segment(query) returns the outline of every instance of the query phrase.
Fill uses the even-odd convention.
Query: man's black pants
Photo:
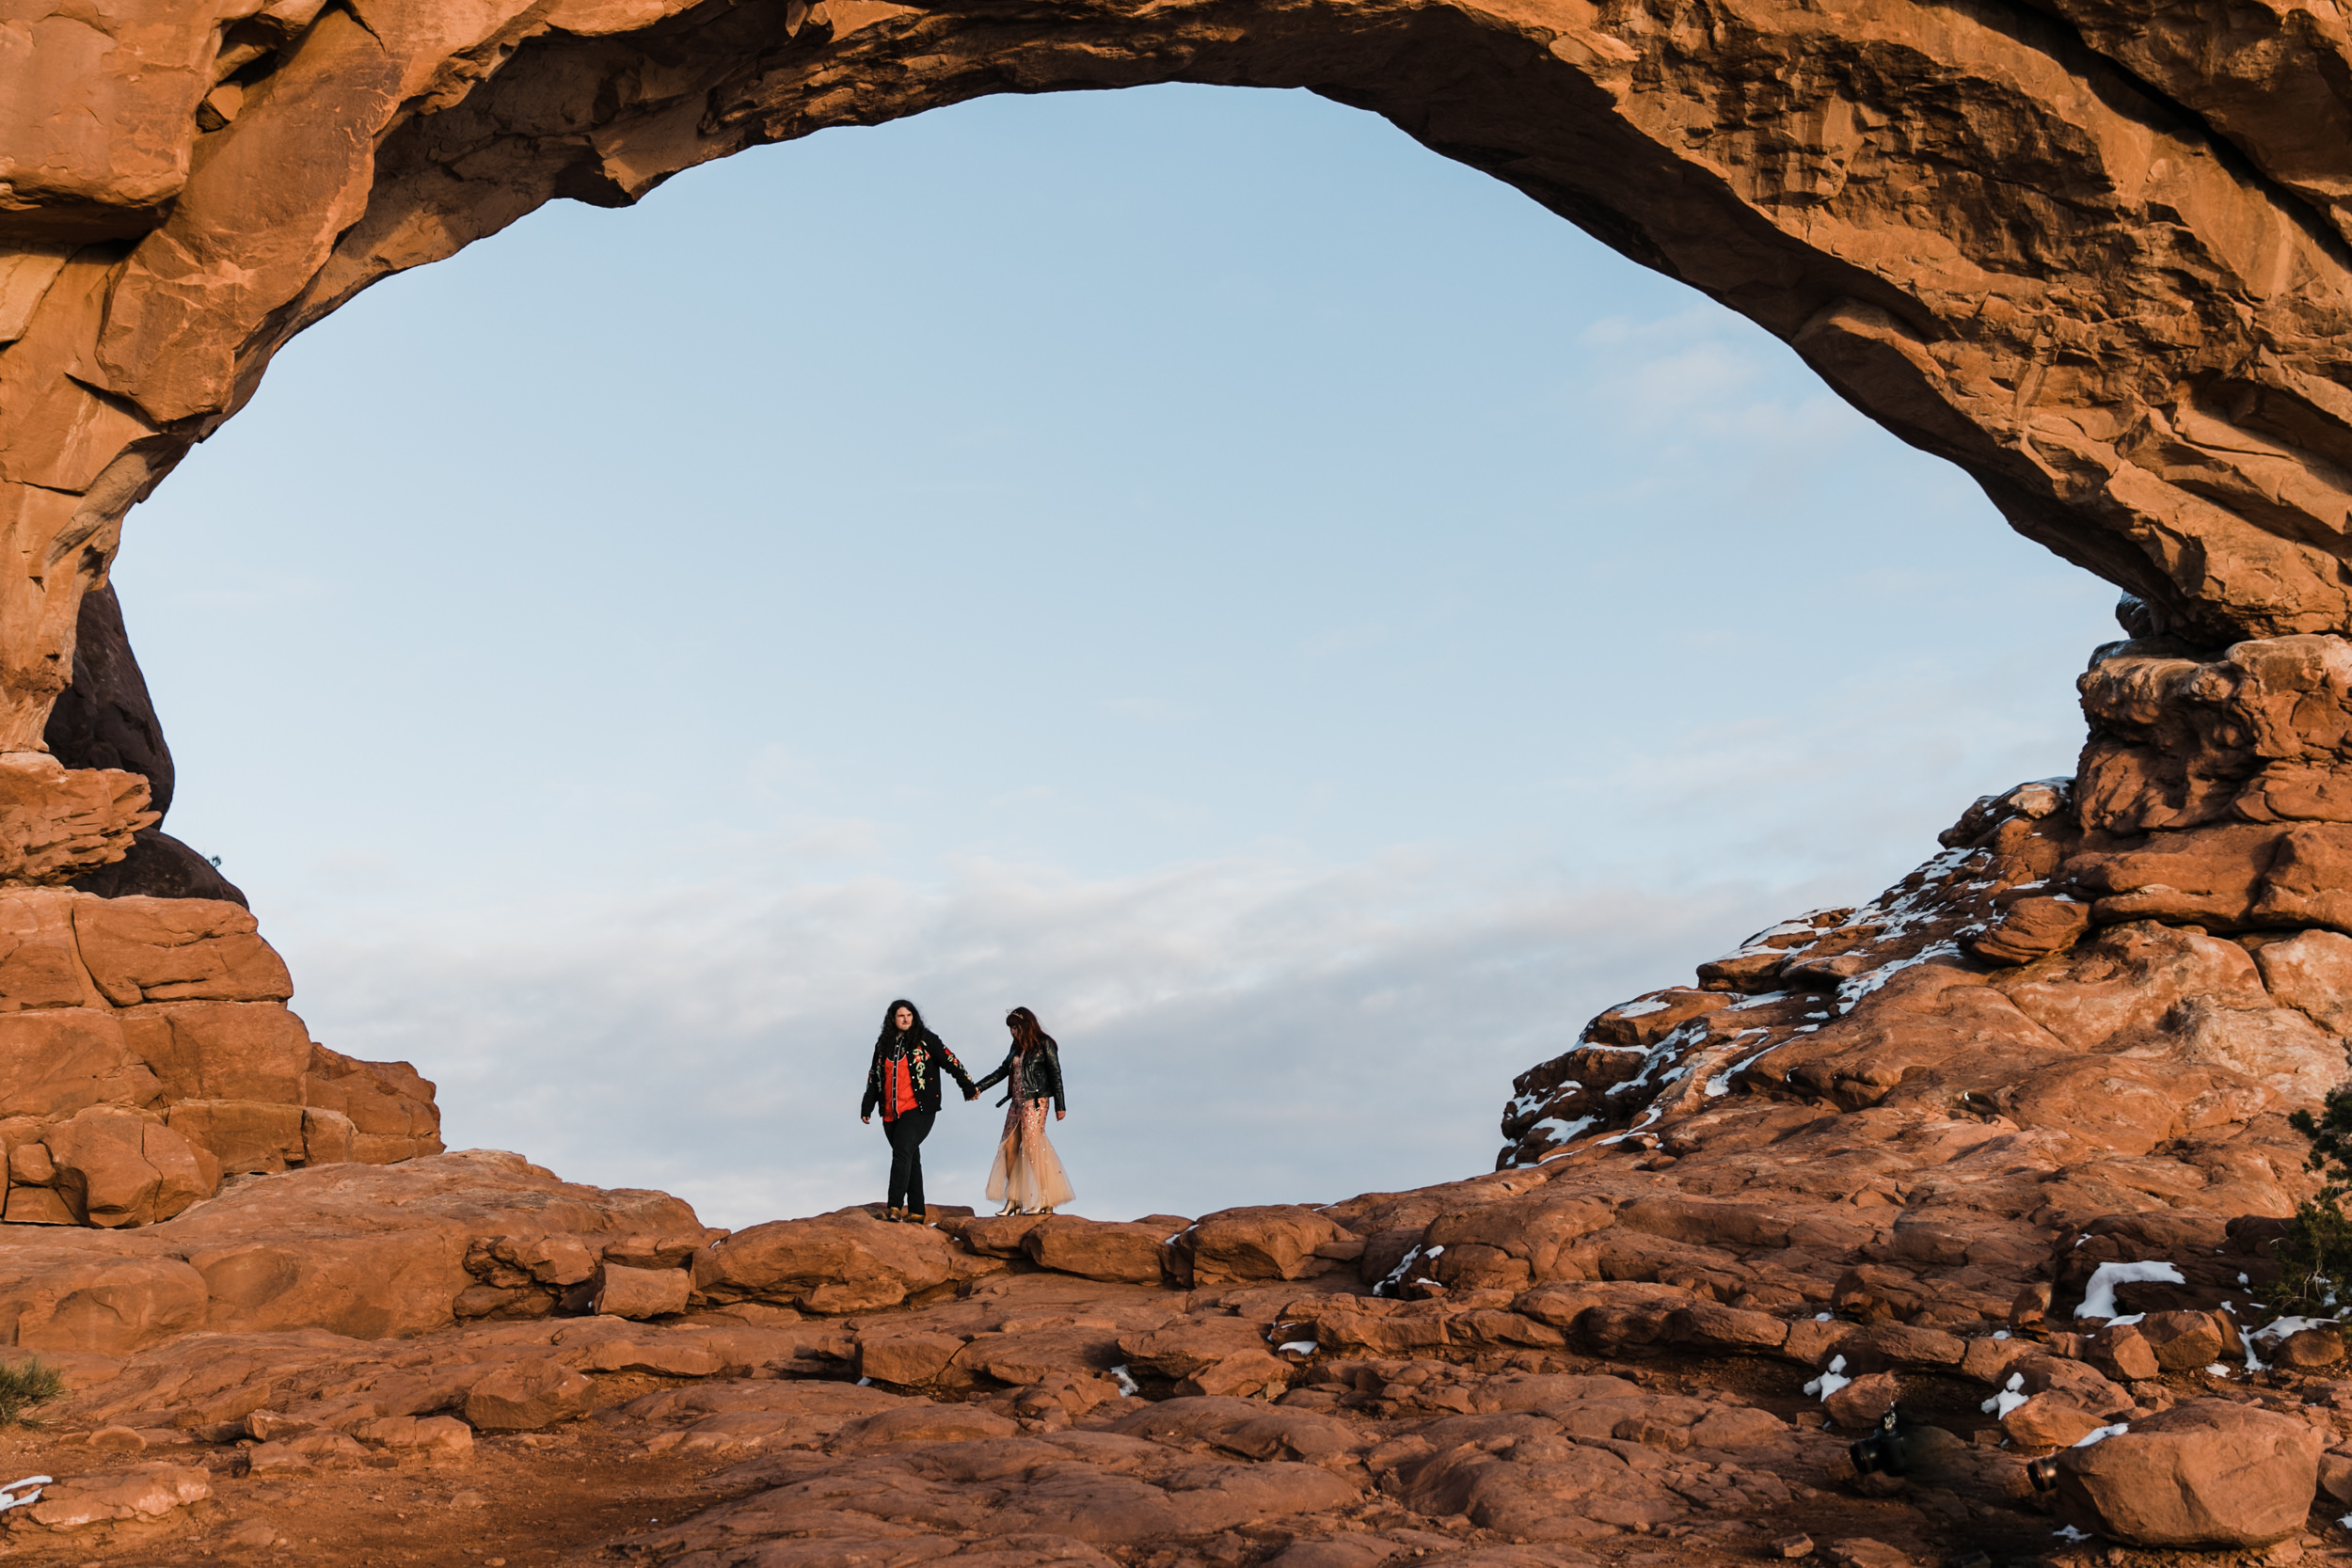
[[[921,1216],[926,1211],[920,1151],[920,1145],[931,1130],[937,1115],[936,1111],[917,1109],[909,1111],[883,1124],[892,1151],[887,1200],[888,1207],[907,1209]]]

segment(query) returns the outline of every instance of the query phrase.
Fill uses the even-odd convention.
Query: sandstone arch
[[[270,1442],[252,1466],[425,1445],[420,1415],[453,1401],[486,1431],[546,1423],[585,1408],[585,1367],[692,1380],[755,1362],[776,1425],[806,1427],[842,1368],[918,1383],[968,1357],[1027,1424],[1117,1399],[1098,1368],[1186,1375],[1200,1393],[1262,1392],[1328,1345],[1386,1415],[1553,1408],[1455,1370],[1565,1370],[1560,1352],[1772,1356],[1891,1384],[1896,1368],[1983,1382],[2011,1440],[2067,1444],[2136,1408],[2158,1371],[2210,1366],[2287,1214],[2313,1191],[2286,1116],[2344,1080],[2352,1016],[2352,610],[2345,580],[2348,441],[2344,31],[2330,15],[2242,0],[2213,9],[1882,0],[1563,0],[1514,8],[1440,0],[945,1],[220,0],[211,8],[0,0],[0,882],[78,880],[0,895],[0,1223],[60,1226],[0,1283],[0,1344],[146,1359],[79,1414]],[[979,1221],[947,1237],[842,1213],[747,1230],[723,1252],[675,1199],[568,1187],[514,1155],[442,1158],[430,1084],[317,1047],[284,1006],[292,981],[244,912],[215,898],[105,898],[79,870],[119,856],[169,781],[103,585],[125,512],[248,395],[278,345],[376,277],[446,255],[555,197],[624,203],[677,169],[753,145],[975,96],[1182,80],[1311,88],[1376,113],[1763,324],[1868,414],[1976,475],[2020,530],[2137,594],[2135,640],[2103,651],[2082,687],[2093,736],[2077,775],[1984,797],[1942,836],[1947,850],[1865,906],[1806,912],[1591,1023],[1572,1050],[1519,1077],[1495,1175],[1413,1192],[1135,1226]],[[1018,1258],[1145,1295],[1152,1342],[1017,1344],[1010,1315],[803,1345],[775,1317],[893,1310]],[[1526,1479],[1479,1501],[1481,1528],[1569,1541],[1686,1518],[1682,1505],[1629,1486],[1587,1508],[1566,1442],[1508,1449]],[[1795,1466],[1770,1416],[1671,1397],[1587,1418],[1613,1442]],[[362,1409],[309,1329],[419,1337],[442,1366]],[[1470,1524],[1459,1477],[1507,1463],[1484,1440],[1399,1477],[1423,1522]],[[618,1312],[644,1318],[691,1303],[768,1306],[737,1328],[528,1330],[523,1320]],[[1697,1510],[1753,1516],[1789,1488],[1708,1462],[1667,1476]],[[1013,1434],[1015,1426],[895,1428],[919,1402],[866,1388],[884,1444]],[[762,1501],[648,1550],[803,1531]],[[2310,1467],[2276,1489],[2285,1512],[2232,1527],[2248,1546],[2300,1528]],[[1359,1291],[1204,1293],[1347,1269]],[[2120,1336],[1986,1334],[2080,1320],[2096,1298]],[[956,1513],[910,1513],[889,1493],[889,1550]],[[1136,1540],[1199,1533],[1157,1513],[1126,1524]],[[270,1174],[202,1213],[189,1208],[236,1174]],[[1667,1556],[1717,1548],[1676,1523]],[[1580,1375],[1578,1401],[1637,1387]],[[485,1373],[476,1346],[532,1354]],[[173,1358],[214,1362],[200,1394]],[[820,243],[796,280],[822,287]]]
[[[277,347],[375,279],[448,255],[557,197],[624,205],[683,167],[832,125],[876,122],[979,95],[1188,82],[1309,88],[1385,117],[1428,147],[1498,176],[1634,259],[1686,281],[1790,342],[1841,393],[1905,439],[1963,465],[2021,531],[2138,596],[2151,625],[2204,641],[2352,628],[2352,374],[2335,357],[2352,325],[2343,102],[2344,29],[2309,12],[2240,5],[2219,32],[2184,11],[2133,12],[2070,0],[2056,14],[1984,0],[1933,7],[1880,0],[1844,8],[1655,0],[1501,6],[1430,0],[1168,0],[1147,5],[859,0],[490,0],[468,7],[427,0],[128,0],[90,20],[50,0],[12,0],[0,39],[0,510],[14,553],[0,586],[0,752],[34,752],[71,669],[82,594],[104,580],[125,512],[249,396]],[[49,767],[19,787],[119,846],[141,803]],[[822,244],[810,245],[803,277],[822,277]]]

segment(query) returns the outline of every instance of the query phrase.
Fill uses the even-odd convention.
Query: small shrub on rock
[[[2352,1084],[2329,1092],[2318,1116],[2301,1109],[2290,1114],[2290,1124],[2312,1144],[2305,1168],[2325,1174],[2325,1184],[2317,1195],[2300,1205],[2274,1251],[2281,1271],[2278,1280],[2258,1291],[2262,1300],[2279,1314],[2332,1317],[2338,1313],[2341,1288],[2352,1278],[2352,1219],[2344,1212],[2343,1199],[2352,1193]]]
[[[29,1413],[37,1406],[60,1397],[66,1390],[61,1371],[35,1357],[14,1364],[0,1364],[0,1427],[15,1424],[33,1424]]]

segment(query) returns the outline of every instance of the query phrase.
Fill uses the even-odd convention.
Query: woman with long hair
[[[987,1181],[986,1197],[1002,1202],[999,1213],[1051,1212],[1075,1196],[1057,1155],[1047,1136],[1044,1111],[1050,1100],[1057,1120],[1066,1117],[1067,1112],[1057,1045],[1027,1006],[1013,1008],[1005,1021],[1013,1037],[1006,1061],[976,1085],[979,1090],[1006,1081],[1008,1111],[1001,1141]]]
[[[977,1100],[978,1090],[961,1063],[935,1034],[927,1029],[912,1001],[900,999],[891,1002],[876,1041],[861,1109],[861,1121],[870,1122],[873,1112],[880,1107],[892,1153],[885,1218],[893,1222],[928,1223],[919,1148],[941,1107],[941,1071],[952,1076],[961,1085],[966,1101]]]

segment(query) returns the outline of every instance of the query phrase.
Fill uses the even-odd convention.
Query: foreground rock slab
[[[566,1295],[591,1299],[604,1257],[628,1267],[669,1254],[683,1261],[710,1236],[684,1202],[655,1192],[614,1192],[565,1183],[516,1155],[472,1150],[382,1166],[341,1164],[233,1180],[223,1193],[167,1221],[119,1233],[44,1227],[0,1227],[9,1267],[0,1275],[0,1341],[31,1351],[121,1355],[194,1332],[308,1328],[364,1338],[418,1335],[476,1318],[545,1316]]]
[[[257,1178],[171,1224],[119,1232],[35,1230],[98,1270],[166,1264],[181,1226],[351,1228],[360,1208],[415,1231],[443,1311],[427,1325],[183,1327],[117,1350],[45,1351],[73,1384],[51,1428],[0,1446],[59,1478],[64,1513],[0,1519],[0,1539],[21,1555],[56,1537],[66,1560],[135,1563],[307,1542],[304,1510],[329,1507],[366,1549],[324,1542],[313,1561],[476,1561],[560,1537],[577,1552],[668,1565],[851,1560],[1301,1565],[1429,1560],[1460,1568],[1750,1562],[1793,1535],[1931,1563],[1957,1527],[2019,1558],[2041,1554],[2066,1520],[2121,1542],[2263,1544],[2303,1533],[2327,1464],[2352,1475],[2352,1386],[2317,1372],[2165,1368],[2122,1384],[2102,1371],[2103,1334],[1997,1327],[1990,1315],[1890,1321],[1885,1303],[1978,1266],[1913,1264],[1879,1285],[1870,1227],[1784,1238],[1755,1212],[1690,1195],[1680,1167],[1626,1173],[1605,1189],[1571,1162],[1306,1210],[1367,1244],[1357,1259],[1297,1249],[1301,1210],[1252,1208],[1156,1232],[1164,1248],[1197,1228],[1246,1279],[1184,1288],[1175,1257],[1153,1284],[1089,1278],[1139,1227],[1064,1217],[1057,1272],[978,1221],[926,1231],[850,1210],[802,1223],[900,1297],[830,1313],[781,1299],[809,1292],[769,1230],[725,1278],[649,1322],[595,1313],[600,1270],[670,1271],[690,1287],[739,1239],[701,1229],[675,1199],[568,1186],[511,1156],[475,1155]],[[1550,1278],[1372,1293],[1418,1271],[1381,1266],[1369,1243],[1421,1214],[1416,1235],[1483,1233],[1425,1261],[1523,1237],[1604,1240],[1615,1273],[1654,1258],[1656,1278]],[[1848,1289],[1781,1310],[1724,1301],[1698,1249],[1729,1243],[1767,1258],[1804,1248],[1854,1275]],[[1907,1412],[1914,1471],[1894,1480],[1857,1476],[1837,1417],[1855,1391],[1881,1389]],[[2026,1482],[2025,1459],[2108,1425],[2129,1430],[2068,1454],[2064,1515]],[[475,1474],[504,1476],[535,1537],[468,1512]],[[2152,1344],[2222,1343],[2212,1313],[2171,1307]],[[401,1515],[411,1504],[465,1526],[463,1543],[421,1543]],[[460,1317],[457,1302],[485,1289],[532,1305],[516,1315]],[[2130,1512],[2156,1473],[2183,1517]],[[339,1313],[346,1286],[278,1308]],[[939,1248],[965,1259],[961,1275],[937,1278]],[[962,1230],[1012,1258],[963,1250]]]

